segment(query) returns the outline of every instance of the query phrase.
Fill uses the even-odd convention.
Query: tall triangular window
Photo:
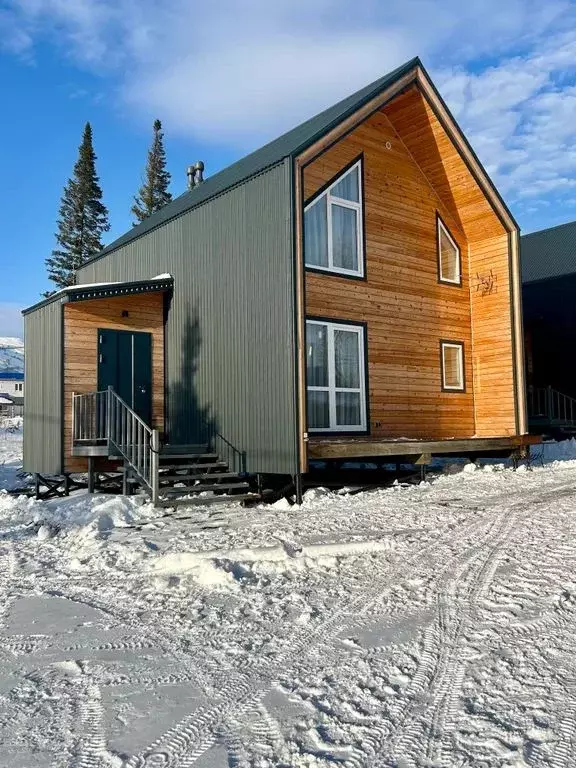
[[[304,242],[305,264],[308,268],[357,277],[364,277],[363,209],[362,200],[362,160],[360,159],[347,169],[305,207],[304,216]]]

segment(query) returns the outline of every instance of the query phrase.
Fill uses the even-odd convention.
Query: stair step
[[[219,458],[218,454],[212,453],[162,453],[158,455],[161,463],[164,460],[170,461],[177,460],[187,460],[193,463],[198,459],[214,460],[215,462]]]
[[[208,444],[193,444],[175,445],[167,444],[162,447],[161,455],[188,454],[206,453],[209,447]]]
[[[239,494],[237,495],[223,495],[212,497],[197,497],[187,498],[165,499],[160,499],[157,503],[156,507],[167,508],[171,508],[179,506],[188,506],[204,504],[224,503],[239,502],[251,500],[260,502],[261,498],[258,494]]]
[[[243,482],[236,482],[238,483],[204,484],[199,484],[190,486],[174,487],[166,487],[162,488],[163,495],[177,494],[182,495],[190,493],[198,493],[206,491],[226,491],[234,489],[248,489],[250,484]]]
[[[168,474],[159,476],[160,481],[177,481],[184,482],[188,480],[212,480],[216,481],[222,479],[236,479],[240,480],[238,473],[232,472],[219,472],[217,473],[191,474]]]
[[[188,472],[192,472],[197,470],[218,469],[227,469],[228,465],[224,462],[216,462],[212,463],[193,463],[188,465],[184,464],[161,464],[159,468],[161,473],[165,470],[180,470]],[[165,475],[160,474],[160,477],[167,477]],[[180,475],[183,477],[186,475]]]

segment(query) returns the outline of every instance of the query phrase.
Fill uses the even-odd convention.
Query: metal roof
[[[522,236],[520,244],[523,283],[527,283],[576,273],[576,222],[571,222]]]
[[[0,371],[0,381],[24,381],[24,373],[16,371]]]
[[[98,259],[170,220],[203,203],[288,157],[297,155],[376,96],[383,90],[411,70],[422,65],[418,56],[403,65],[255,151],[210,177],[196,188],[181,195],[117,239],[90,260]]]
[[[71,286],[60,290],[43,300],[23,310],[21,314],[25,315],[55,301],[63,303],[127,295],[132,295],[151,292],[172,290],[174,278],[162,276],[146,280],[123,282],[117,282],[99,283]]]

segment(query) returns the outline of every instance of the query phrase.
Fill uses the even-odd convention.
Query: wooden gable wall
[[[371,435],[375,437],[406,437],[428,439],[516,434],[513,351],[510,300],[508,234],[421,93],[414,87],[377,112],[306,165],[303,170],[303,197],[307,199],[362,152],[364,156],[365,192],[366,280],[352,280],[332,274],[305,273],[305,315],[368,322],[368,361]],[[437,270],[436,213],[441,215],[462,251],[462,287],[439,284]],[[440,339],[463,341],[465,354],[466,392],[441,391]],[[493,277],[490,292],[482,286]]]
[[[473,176],[427,100],[416,86],[412,86],[383,109],[413,158],[467,237],[470,281],[471,322],[473,342],[474,395],[475,409],[475,434],[482,437],[515,434],[517,430],[516,418],[513,328],[511,305],[510,245],[508,232],[494,211],[485,193]]]

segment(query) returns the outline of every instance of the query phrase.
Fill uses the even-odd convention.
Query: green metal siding
[[[147,279],[168,271],[174,278],[174,289],[166,329],[166,426],[171,444],[199,443],[217,433],[245,456],[245,463],[220,439],[219,446],[236,468],[250,472],[293,473],[297,472],[295,372],[294,273],[291,212],[291,163],[288,159],[137,239],[86,265],[77,274],[77,283]]]
[[[47,305],[25,316],[25,374],[26,388],[24,408],[24,469],[29,472],[36,472],[48,475],[62,473],[62,395],[63,391],[62,370],[62,304],[58,301]]]

